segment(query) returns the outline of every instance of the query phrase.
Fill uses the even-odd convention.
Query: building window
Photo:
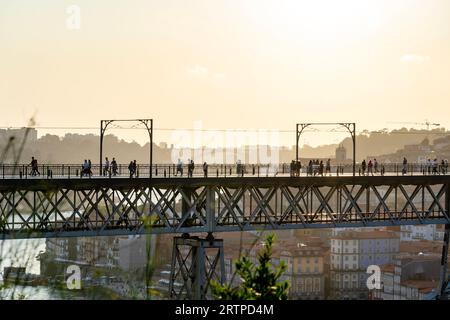
[[[314,281],[314,290],[315,292],[319,292],[320,290],[320,280],[317,278],[315,278]]]

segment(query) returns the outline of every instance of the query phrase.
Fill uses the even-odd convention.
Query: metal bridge
[[[149,233],[171,233],[181,235],[174,238],[170,291],[173,297],[205,298],[210,280],[214,278],[224,281],[223,241],[212,236],[220,232],[254,230],[275,230],[309,228],[361,227],[433,224],[445,224],[446,228],[442,262],[442,281],[446,280],[446,270],[450,224],[450,176],[445,175],[379,176],[344,176],[329,177],[265,177],[251,176],[173,178],[120,178],[96,177],[84,179],[63,177],[50,179],[40,178],[24,179],[12,178],[0,180],[0,233],[4,239],[51,237],[125,235]],[[207,238],[191,237],[191,233],[208,233]],[[173,286],[178,281],[184,285],[180,288]]]

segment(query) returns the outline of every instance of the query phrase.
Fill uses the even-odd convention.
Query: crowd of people
[[[193,177],[194,172],[195,168],[195,164],[193,160],[192,159],[188,159],[187,163],[188,177],[189,178]],[[175,176],[178,176],[179,173],[182,178],[183,174],[183,163],[180,158],[178,161],[176,165],[176,171]],[[205,161],[202,166],[203,174],[203,175],[206,179],[208,176],[208,163]]]
[[[194,172],[195,166],[194,160],[188,159],[187,164],[188,173],[188,177],[192,177]],[[176,167],[176,171],[175,176],[178,176],[179,173],[182,178],[183,174],[183,163],[180,158],[178,161]],[[205,176],[207,176],[207,166],[206,161],[203,165],[203,168],[204,172],[206,167],[206,171]]]
[[[360,170],[360,174],[365,175],[366,175],[366,169],[367,171],[367,175],[371,175],[373,176],[374,174],[381,173],[383,175],[384,175],[385,170],[383,165],[380,171],[379,169],[379,165],[377,159],[374,159],[373,162],[370,158],[366,164],[366,160],[363,160],[361,164]],[[405,162],[403,165],[405,169]]]
[[[433,160],[429,158],[426,162],[426,168],[423,170],[428,174],[434,174],[432,175],[441,174],[447,174],[448,172],[448,160],[446,159],[442,159],[439,165],[437,158],[433,159]]]
[[[193,177],[195,168],[195,164],[193,160],[188,158],[187,162],[188,178],[189,178]],[[236,175],[240,176],[244,176],[246,169],[244,163],[243,165],[239,159],[236,163]],[[184,170],[183,167],[183,163],[181,159],[178,159],[176,166],[175,176],[178,176],[178,173],[182,178]],[[208,176],[208,170],[209,166],[207,162],[205,161],[202,165],[203,177],[207,178]],[[231,175],[231,170],[230,173]]]
[[[327,159],[325,163],[321,159],[320,162],[317,158],[317,160],[310,160],[307,166],[306,167],[306,172],[307,176],[314,176],[318,175],[322,176],[331,175],[331,159]],[[290,165],[290,170],[291,176],[297,177],[301,175],[300,174],[302,167],[301,161],[297,161],[293,160],[292,161]]]
[[[81,177],[86,176],[87,176],[91,177],[93,173],[92,172],[92,163],[90,159],[87,160],[85,159],[83,164],[82,165],[81,173]]]
[[[111,160],[110,162],[108,157],[105,157],[105,163],[102,169],[102,176],[115,176],[119,175],[118,169],[118,165],[116,160],[113,156],[112,162]],[[82,165],[81,166],[81,177],[86,176],[91,177],[93,174],[92,167],[92,163],[90,159],[85,159]],[[135,166],[136,168],[136,160],[134,160],[134,163],[132,160],[133,166],[130,171],[130,178],[134,175],[136,171]]]
[[[406,157],[404,157],[400,165],[393,163],[388,170],[400,173],[400,168],[402,175],[415,172],[419,172],[430,175],[448,174],[448,159],[443,159],[439,162],[437,158],[433,159],[429,158],[426,162],[421,164],[417,163],[410,165]],[[323,160],[315,159],[317,160],[310,160],[305,167],[306,176],[332,176],[331,159]],[[357,173],[361,176],[368,176],[377,174],[384,175],[386,171],[384,163],[380,165],[376,158],[372,159],[364,159],[357,167]],[[101,176],[120,176],[117,160],[113,157],[111,162],[108,157],[105,157],[105,162],[101,172]],[[291,177],[300,177],[303,166],[301,162],[293,160],[290,164],[290,173]],[[81,166],[81,177],[86,176],[91,177],[93,174],[92,167],[92,163],[90,159],[85,159]],[[129,162],[128,169],[130,178],[139,176],[138,168],[136,160]],[[42,175],[39,171],[37,159],[33,156],[29,165],[31,167],[30,176]],[[187,178],[193,177],[195,168],[195,164],[192,159],[188,159],[187,164]],[[243,177],[246,170],[244,165],[239,159],[236,163],[236,175]],[[184,170],[183,162],[179,158],[176,167],[175,176],[183,176]],[[207,178],[209,166],[206,160],[202,165],[203,177]],[[336,166],[336,174],[343,173],[343,166]],[[255,173],[255,165],[253,165],[253,176]],[[231,176],[231,167],[229,167]],[[391,166],[395,166],[394,170]]]

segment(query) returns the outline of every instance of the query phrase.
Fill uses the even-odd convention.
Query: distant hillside
[[[376,155],[395,153],[398,149],[403,149],[405,145],[413,144],[417,144],[424,140],[427,136],[431,143],[436,139],[441,138],[450,132],[443,129],[436,129],[428,131],[402,128],[398,130],[394,130],[390,132],[384,131],[371,132],[367,131],[357,135],[356,142],[356,156],[358,161],[368,156],[378,156]],[[300,150],[303,157],[317,157],[324,158],[332,156],[334,157],[335,149],[339,146],[336,144],[319,146],[315,148],[306,146]],[[350,137],[344,139],[342,143],[347,150],[347,157],[351,159],[352,151],[352,141]]]
[[[82,135],[69,133],[62,137],[48,134],[38,139],[34,138],[25,143],[20,162],[28,163],[33,155],[42,163],[81,163],[85,159],[90,159],[97,164],[99,160],[99,136],[91,134]],[[363,132],[357,136],[357,162],[368,156],[374,156],[395,153],[406,145],[421,143],[427,136],[432,144],[435,139],[442,139],[445,135],[450,133],[444,129],[436,129],[431,131],[402,128],[391,132]],[[149,144],[142,146],[135,142],[130,143],[120,139],[113,135],[106,135],[104,142],[104,156],[115,157],[119,163],[126,163],[135,159],[140,163],[147,163],[149,158]],[[305,146],[301,151],[301,157],[321,158],[334,157],[337,144],[322,145],[316,148]],[[15,154],[18,154],[22,140],[20,137],[15,139],[13,144],[5,154],[4,150],[7,145],[7,139],[0,139],[0,156],[4,156],[4,163],[12,162]],[[154,163],[170,163],[172,150],[153,145]],[[295,149],[283,148],[280,155],[280,161],[287,162],[295,158]],[[347,151],[347,157],[352,158],[352,144],[350,136],[342,142]]]

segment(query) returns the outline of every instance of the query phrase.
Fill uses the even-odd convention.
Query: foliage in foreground
[[[288,281],[278,281],[286,269],[286,266],[282,260],[279,265],[274,271],[271,265],[272,247],[275,237],[273,234],[268,236],[265,242],[264,249],[258,253],[258,265],[254,265],[247,256],[241,257],[235,264],[237,274],[241,277],[242,282],[239,286],[232,288],[229,284],[222,285],[212,280],[211,287],[213,296],[217,299],[224,300],[287,300],[289,285]]]

